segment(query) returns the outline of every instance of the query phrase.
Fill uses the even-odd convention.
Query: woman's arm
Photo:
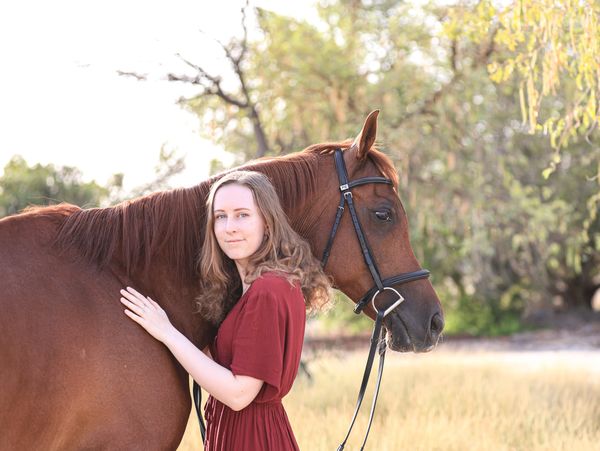
[[[235,375],[229,370],[218,364],[196,347],[180,332],[173,328],[172,334],[163,342],[197,383],[213,396],[235,411],[241,410],[251,403],[262,387],[263,381],[249,376]]]
[[[221,366],[199,349],[182,334],[172,326],[165,312],[158,304],[148,297],[144,296],[129,286],[126,290],[121,290],[121,302],[129,309],[124,311],[131,319],[139,324],[156,339],[164,343],[180,363],[198,384],[214,397],[232,409],[238,411],[249,405],[259,392],[264,382],[253,377],[241,375],[235,375],[229,370]]]

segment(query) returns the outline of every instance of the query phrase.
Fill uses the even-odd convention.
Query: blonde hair
[[[331,297],[331,283],[323,272],[319,261],[315,259],[307,242],[292,229],[273,186],[267,177],[262,173],[250,171],[235,171],[227,174],[212,185],[207,200],[206,231],[198,262],[200,275],[201,293],[196,300],[200,312],[208,320],[218,325],[241,296],[242,282],[234,263],[221,249],[214,234],[214,215],[213,206],[216,193],[223,185],[236,184],[249,188],[265,225],[266,234],[262,244],[248,260],[248,266],[244,282],[249,285],[266,271],[277,271],[291,283],[298,282],[301,287],[308,310],[318,310],[327,304]]]

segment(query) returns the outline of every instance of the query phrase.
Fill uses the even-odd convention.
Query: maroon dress
[[[210,396],[205,407],[207,429],[205,451],[264,451],[268,450],[285,451],[299,449],[281,400],[290,391],[298,370],[302,349],[306,317],[304,300],[301,289],[296,283],[293,287],[283,276],[270,272],[256,279],[225,318],[210,349],[214,360],[221,365],[231,370],[234,375],[246,375],[265,381],[255,399],[245,408],[237,412]]]

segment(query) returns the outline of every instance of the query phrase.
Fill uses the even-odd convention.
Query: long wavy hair
[[[196,299],[199,311],[206,319],[216,324],[220,323],[242,294],[242,283],[234,262],[221,250],[214,233],[214,199],[217,192],[222,186],[229,184],[238,184],[250,189],[257,207],[264,221],[266,233],[263,242],[257,250],[248,260],[248,266],[244,282],[249,285],[266,271],[277,271],[291,283],[300,283],[308,311],[319,310],[327,304],[331,297],[331,282],[323,272],[320,263],[314,257],[307,242],[292,229],[273,186],[266,176],[259,172],[239,170],[228,173],[212,185],[207,200],[206,232],[198,261],[201,287],[201,293]]]

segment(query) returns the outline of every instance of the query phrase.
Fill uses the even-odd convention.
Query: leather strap
[[[368,425],[363,442],[360,449],[363,451],[365,447],[372,424],[381,383],[383,373],[385,358],[386,346],[385,339],[385,335],[382,329],[379,342],[379,359],[378,374],[371,407]]]
[[[382,183],[392,185],[392,181],[388,179],[383,177],[373,176],[368,176],[370,177],[366,177],[353,181],[347,183],[349,189],[362,185],[374,183]]]
[[[369,434],[373,418],[383,372],[385,350],[384,331],[383,327],[384,311],[380,309],[377,313],[374,327],[371,338],[371,343],[367,360],[353,416],[347,433],[342,443],[338,446],[337,451],[343,450],[349,437],[361,406],[368,383],[374,360],[375,352],[379,344],[380,354],[378,376],[371,408],[368,426],[361,448],[363,450]]]
[[[337,232],[338,227],[340,223],[342,214],[343,214],[345,201],[343,194],[340,198],[340,203],[337,211],[335,220],[326,246],[324,252],[321,262],[323,269],[327,263],[331,250],[333,244],[333,240]]]
[[[340,193],[340,201],[332,229],[322,257],[322,268],[326,265],[330,254],[334,239],[338,229],[344,209],[344,205],[347,204],[351,215],[352,222],[360,244],[363,257],[367,266],[378,289],[382,290],[383,288],[377,267],[372,256],[372,252],[367,242],[356,213],[353,201],[351,189],[357,186],[374,183],[387,184],[392,184],[391,180],[383,177],[366,177],[353,181],[348,181],[348,176],[341,149],[336,149],[334,153],[335,164],[338,177]]]
[[[193,382],[193,397],[195,408],[197,415],[202,439],[202,443],[205,444],[206,438],[206,429],[204,421],[202,416],[201,409],[202,396],[201,393],[201,387],[197,384],[195,380]]]
[[[379,272],[373,257],[372,256],[372,252],[362,231],[354,206],[352,195],[353,194],[349,191],[344,194],[355,230],[359,241],[365,262],[370,272],[378,290],[383,290],[384,286],[379,275]]]
[[[421,279],[428,278],[430,274],[429,270],[422,269],[416,271],[395,276],[382,280],[383,285],[387,287],[410,282]],[[377,287],[373,287],[357,302],[354,308],[354,313],[359,314],[369,302],[373,296],[377,293],[378,289]]]

